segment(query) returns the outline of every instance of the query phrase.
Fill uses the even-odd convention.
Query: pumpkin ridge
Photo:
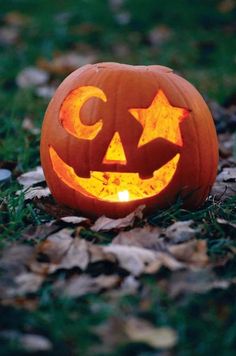
[[[214,169],[213,170],[215,160],[211,159],[207,160],[207,162],[209,165],[209,169],[206,171],[208,172],[207,177],[207,183],[205,188],[202,193],[202,196],[206,196],[208,191],[208,194],[210,189],[210,188],[213,183],[216,173]],[[213,147],[215,147],[215,139],[213,139],[212,132],[212,126],[209,119],[208,114],[209,113],[203,113],[203,107],[199,105],[201,109],[202,116],[207,117],[203,124],[207,125],[208,136],[207,134],[207,139],[209,139],[210,137],[211,142],[209,146],[212,152],[213,152]],[[180,78],[183,80],[182,87],[184,86],[185,90],[183,92],[182,88],[178,88],[182,93],[184,97],[185,98],[186,98],[185,93],[185,91],[189,92],[190,90],[194,95],[198,94],[197,100],[202,99],[203,101],[203,99],[198,91],[196,94],[196,89],[188,82],[183,78]],[[197,137],[198,141],[198,151],[200,155],[200,158],[199,181],[200,179],[202,169],[204,169],[203,165],[204,159],[204,152],[202,152],[201,137],[201,132],[197,129],[198,133]],[[194,116],[194,126],[198,128],[197,121],[195,115]],[[204,106],[204,110],[208,110],[208,106]],[[201,180],[199,183],[199,188],[201,185]],[[205,172],[204,177],[206,180],[206,174]],[[176,74],[172,73],[176,76],[178,76]],[[203,102],[203,104],[206,105],[204,101]],[[191,111],[194,113],[194,110]]]
[[[216,134],[214,135],[213,136],[212,129],[214,129],[214,124],[212,118],[211,113],[205,103],[206,102],[203,102],[204,106],[204,109],[206,112],[204,116],[208,115],[207,116],[207,120],[205,120],[205,124],[207,125],[208,134],[206,138],[211,140],[210,145],[211,150],[213,154],[213,147],[217,148],[217,139]],[[208,160],[210,166],[208,178],[208,190],[209,192],[209,187],[212,185],[216,175],[216,170],[212,168],[214,167],[215,159],[210,159],[212,160]],[[194,91],[194,95],[196,90],[190,83],[188,83],[185,79],[183,83],[186,88],[191,86],[191,90]],[[201,99],[203,100],[199,93],[200,92],[195,93],[198,95],[197,100]],[[218,159],[218,155],[214,158]],[[203,112],[203,108],[201,106],[201,108]]]
[[[200,169],[197,169],[198,173],[197,184],[197,186],[200,186],[200,171],[201,167],[200,166],[201,158],[201,154],[199,148],[199,134],[195,119],[194,111],[190,108],[189,108],[193,122],[195,131],[195,135],[197,138],[197,144],[198,162],[198,167],[200,167]],[[188,107],[188,101],[185,96],[185,94],[182,89],[181,91],[181,86],[179,87],[176,82],[176,80],[171,81],[171,82],[176,89],[179,90],[187,107]],[[182,79],[183,78],[181,78],[173,72],[169,73],[166,74],[170,75],[174,76],[175,79],[177,79],[177,82]],[[167,76],[168,80],[170,80],[169,76]]]

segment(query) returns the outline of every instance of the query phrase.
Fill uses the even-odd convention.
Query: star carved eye
[[[189,110],[183,108],[177,107],[172,107],[162,90],[159,90],[151,104],[148,108],[132,108],[128,110],[134,118],[142,125],[143,131],[138,143],[138,147],[139,147],[157,138],[163,138],[177,145],[182,146],[183,144],[182,138],[179,125],[189,114]]]
[[[101,119],[94,124],[90,124],[86,125],[81,122],[80,115],[80,111],[85,102],[89,99],[93,97],[97,97],[105,102],[107,101],[106,96],[102,90],[97,87],[93,86],[83,86],[76,89],[72,90],[63,102],[60,110],[60,114],[59,118],[62,125],[70,134],[78,138],[83,139],[92,140],[98,133],[101,129],[103,124]]]

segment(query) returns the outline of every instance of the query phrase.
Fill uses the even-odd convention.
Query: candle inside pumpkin
[[[119,191],[118,193],[118,197],[119,201],[123,202],[128,201],[129,201],[129,191],[127,190],[123,190],[125,191]]]

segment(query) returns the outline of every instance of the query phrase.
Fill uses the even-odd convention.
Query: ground
[[[236,347],[235,294],[236,260],[235,254],[236,212],[236,150],[234,133],[236,129],[235,64],[235,2],[230,0],[209,0],[200,2],[183,0],[177,2],[152,0],[120,1],[85,0],[49,1],[12,0],[7,2],[1,0],[0,29],[0,119],[0,167],[12,171],[12,181],[1,186],[0,197],[1,268],[0,281],[0,338],[2,355],[24,355],[29,353],[37,355],[183,355],[234,355]],[[180,201],[169,209],[158,211],[144,219],[141,211],[134,214],[125,222],[97,222],[60,219],[73,213],[55,204],[51,197],[26,199],[23,193],[16,194],[22,187],[17,180],[23,173],[34,170],[40,163],[39,153],[40,131],[43,116],[53,91],[72,70],[84,64],[99,61],[113,61],[134,64],[159,64],[171,67],[195,85],[203,95],[212,110],[220,144],[219,174],[211,195],[202,208],[192,212],[183,209]],[[80,252],[81,259],[74,258]],[[124,254],[130,262],[124,261]],[[40,185],[45,189],[45,181]]]

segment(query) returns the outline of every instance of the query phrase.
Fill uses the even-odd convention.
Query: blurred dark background
[[[235,88],[236,42],[235,38],[236,22],[236,2],[232,0],[180,0],[176,1],[156,0],[44,0],[38,1],[30,0],[0,0],[0,71],[1,85],[4,90],[12,90],[17,75],[23,68],[33,65],[50,72],[50,83],[61,80],[70,71],[88,62],[107,61],[116,61],[134,64],[160,64],[168,66],[179,72],[196,85],[204,95],[217,100],[226,105],[231,104],[234,100]],[[63,56],[67,55],[66,60]]]

